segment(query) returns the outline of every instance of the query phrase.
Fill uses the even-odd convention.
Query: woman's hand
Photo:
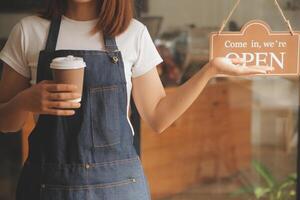
[[[274,68],[273,67],[265,66],[244,66],[245,61],[244,61],[240,59],[230,59],[222,57],[218,57],[210,61],[209,66],[213,72],[213,75],[222,74],[227,75],[240,76],[249,75],[262,74],[266,74],[269,72],[274,70]]]
[[[19,95],[20,101],[24,110],[40,114],[46,114],[53,115],[66,116],[75,115],[75,109],[80,107],[80,103],[65,101],[77,98],[79,98],[81,95],[75,92],[77,87],[76,85],[64,84],[57,84],[53,81],[46,80],[39,83],[23,91]]]

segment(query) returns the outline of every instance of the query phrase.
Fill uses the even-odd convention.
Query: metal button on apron
[[[113,56],[112,59],[112,61],[114,64],[118,63],[119,59],[117,56]]]
[[[134,178],[130,178],[132,182],[136,183],[136,179]]]

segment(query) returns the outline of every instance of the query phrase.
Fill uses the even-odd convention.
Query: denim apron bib
[[[53,80],[50,65],[53,58],[71,55],[83,58],[87,65],[85,69],[83,90],[81,106],[73,116],[40,115],[36,125],[29,137],[29,155],[22,170],[17,189],[17,200],[150,200],[148,186],[140,160],[133,145],[133,134],[127,116],[127,93],[124,66],[121,54],[117,47],[115,39],[110,37],[104,37],[105,51],[81,50],[55,50],[61,22],[61,17],[51,21],[49,33],[45,50],[40,52],[37,73],[37,82],[44,80]]]

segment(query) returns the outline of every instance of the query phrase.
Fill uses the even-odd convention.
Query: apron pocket
[[[73,186],[49,185],[42,185],[40,192],[40,200],[85,200],[83,199],[90,200],[99,200],[97,199],[106,200],[149,200],[147,194],[143,185],[143,180],[138,177],[136,178],[129,178],[125,180],[120,181],[111,183],[91,185]]]
[[[93,146],[99,148],[107,147],[115,145],[120,143],[120,131],[119,108],[119,90],[118,85],[109,85],[107,86],[103,86],[94,88],[90,88],[89,94],[90,94],[91,105],[90,109],[91,115],[91,123]]]

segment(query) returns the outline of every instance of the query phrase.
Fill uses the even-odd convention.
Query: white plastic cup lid
[[[53,69],[78,69],[86,67],[86,63],[84,62],[83,58],[79,57],[75,57],[71,55],[70,55],[66,57],[60,57],[53,59],[51,65],[50,63],[50,68]]]

